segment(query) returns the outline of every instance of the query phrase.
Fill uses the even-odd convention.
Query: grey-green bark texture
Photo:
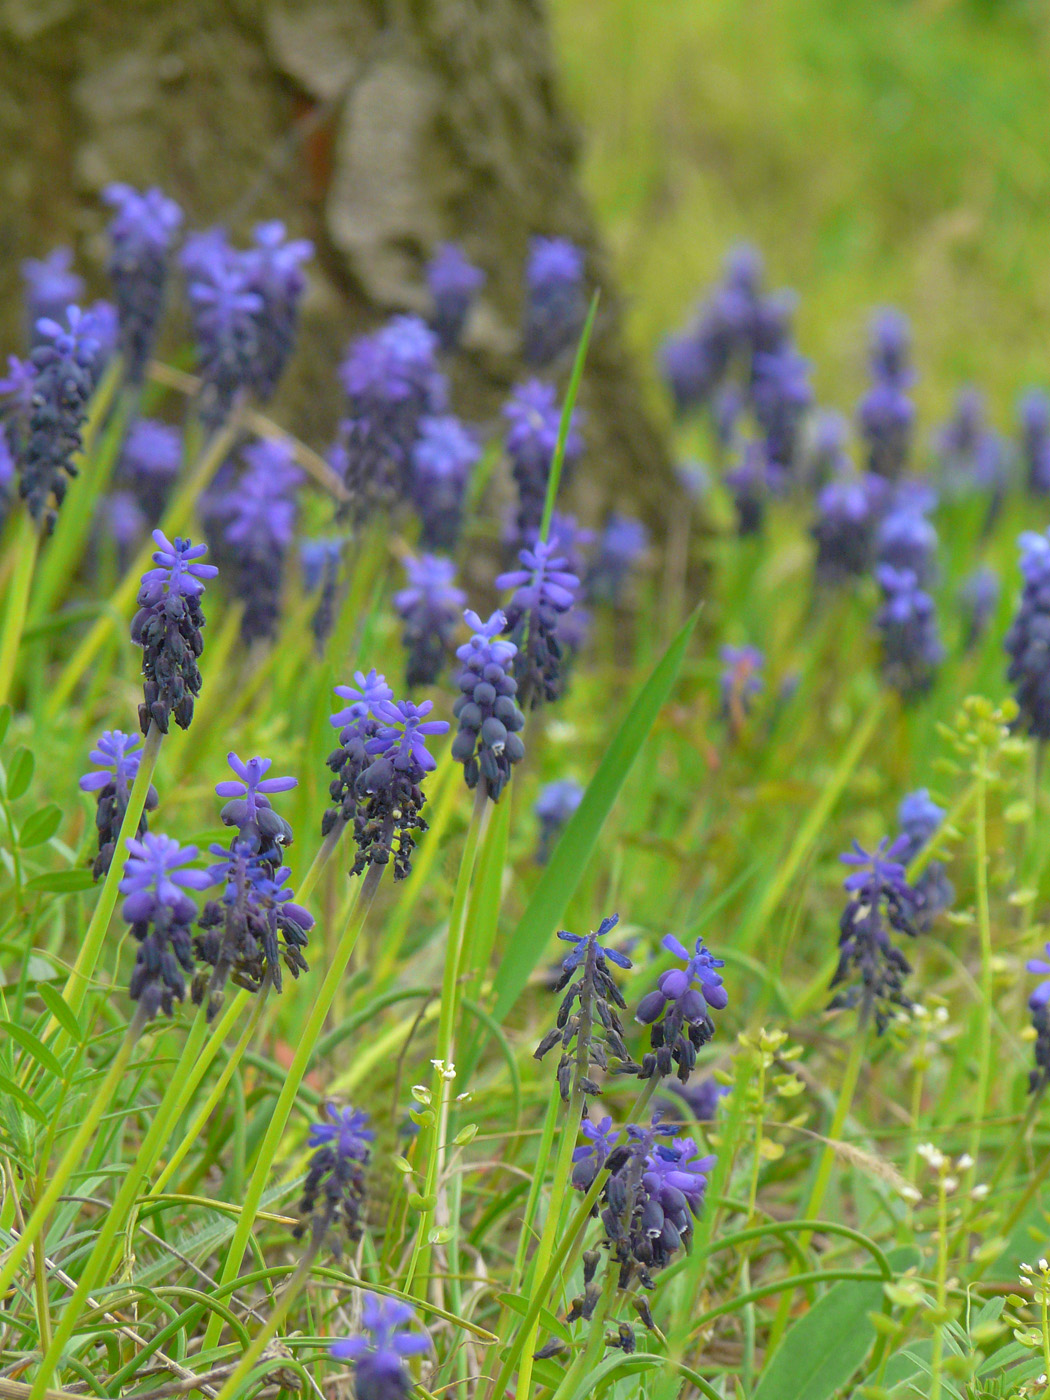
[[[20,260],[71,242],[94,290],[104,291],[105,219],[97,194],[108,181],[161,186],[183,205],[191,228],[222,222],[243,236],[258,219],[279,217],[317,243],[301,349],[275,412],[317,447],[327,442],[340,411],[334,369],[349,337],[396,310],[426,311],[423,265],[435,241],[455,237],[489,277],[454,373],[455,408],[467,419],[493,426],[502,396],[524,373],[518,356],[523,264],[531,234],[566,234],[586,248],[590,276],[603,292],[583,401],[587,417],[588,460],[573,488],[584,514],[593,518],[608,506],[634,507],[658,524],[668,469],[663,442],[643,409],[635,372],[621,338],[617,300],[576,173],[578,142],[559,100],[541,0],[61,0],[0,0],[0,328],[5,346],[19,344]]]

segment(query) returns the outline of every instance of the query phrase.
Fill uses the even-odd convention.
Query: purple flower
[[[326,764],[335,774],[329,789],[333,805],[326,810],[322,823],[322,835],[326,837],[337,827],[354,821],[359,801],[358,781],[373,759],[366,746],[378,734],[379,722],[374,715],[374,708],[379,702],[393,699],[393,692],[383,677],[373,669],[367,675],[359,671],[355,673],[356,687],[337,686],[334,693],[351,702],[346,708],[330,716],[330,722],[339,732],[340,746],[327,757]]]
[[[728,1087],[719,1083],[712,1077],[708,1077],[696,1085],[682,1084],[675,1080],[670,1082],[667,1086],[680,1102],[684,1101],[692,1114],[699,1122],[715,1121],[719,1103],[730,1091]],[[668,1110],[677,1116],[679,1110],[674,1102],[668,1101]]]
[[[287,552],[293,538],[298,509],[294,494],[303,477],[293,460],[292,449],[282,443],[261,439],[243,449],[242,456],[247,467],[234,488],[214,501],[214,517],[226,519],[222,536],[228,549],[232,591],[245,603],[240,632],[246,644],[275,637],[280,613],[280,598]]]
[[[876,313],[872,321],[869,346],[870,361],[873,385],[859,405],[857,413],[859,430],[867,446],[869,471],[894,480],[904,472],[910,452],[915,408],[907,393],[915,378],[910,366],[910,335],[906,319],[897,312],[888,309]]]
[[[609,1156],[621,1138],[621,1130],[613,1127],[611,1116],[607,1115],[596,1124],[589,1118],[583,1118],[580,1130],[587,1141],[574,1148],[573,1155],[572,1183],[575,1189],[585,1193],[590,1187]]]
[[[651,1052],[643,1058],[641,1078],[667,1077],[676,1063],[678,1077],[684,1084],[695,1067],[697,1051],[713,1037],[715,1028],[708,1009],[723,1010],[729,1000],[718,971],[724,964],[724,960],[714,958],[698,936],[694,954],[689,953],[676,937],[667,934],[661,944],[685,963],[684,968],[674,968],[660,975],[656,989],[641,998],[637,1012],[636,1020],[651,1027]]]
[[[583,789],[573,779],[561,779],[548,784],[540,792],[533,809],[540,823],[540,837],[535,859],[538,864],[546,864],[553,844],[560,832],[578,808],[583,797]]]
[[[115,295],[120,325],[120,345],[126,376],[131,383],[141,383],[155,340],[163,308],[171,245],[183,218],[180,208],[155,187],[142,193],[124,184],[110,184],[103,192],[102,199],[116,210],[109,227],[111,249],[108,268]]]
[[[367,1169],[375,1134],[368,1126],[368,1112],[326,1103],[322,1109],[327,1120],[310,1126],[309,1145],[313,1150],[304,1183],[303,1195],[299,1203],[300,1221],[292,1233],[300,1239],[309,1227],[316,1243],[330,1237],[336,1256],[342,1251],[340,1235],[328,1236],[337,1223],[351,1244],[360,1238]]]
[[[618,604],[630,572],[639,563],[649,546],[649,534],[645,526],[636,519],[612,513],[599,537],[596,549],[587,572],[585,591],[588,601]]]
[[[893,1006],[909,1007],[912,1003],[903,991],[904,977],[912,970],[901,952],[892,944],[887,927],[915,937],[915,916],[920,903],[915,891],[907,884],[902,860],[910,840],[905,834],[891,844],[884,839],[871,854],[854,842],[854,849],[839,858],[854,870],[843,883],[851,897],[840,921],[839,962],[831,983],[832,988],[853,981],[836,994],[830,1004],[833,1008],[860,1006],[862,1026],[873,1012],[879,1034],[883,1032],[891,1016]]]
[[[1028,1003],[1032,1016],[1032,1022],[1036,1035],[1034,1046],[1035,1068],[1029,1073],[1029,1093],[1041,1094],[1050,1080],[1050,980],[1044,980],[1030,994]],[[1047,978],[1050,974],[1050,962],[1035,958],[1027,961],[1026,968],[1028,972]],[[1050,956],[1050,944],[1046,944],[1046,952]]]
[[[453,584],[457,570],[452,560],[425,553],[419,558],[406,557],[405,565],[409,586],[393,595],[393,605],[405,624],[402,640],[409,654],[406,681],[409,688],[435,683],[447,663],[454,631],[461,616],[467,594]]]
[[[1024,465],[1027,488],[1031,494],[1038,496],[1050,495],[1050,397],[1043,390],[1031,389],[1023,396],[1018,407],[1018,420],[1020,432],[1022,461]]]
[[[931,800],[927,789],[919,789],[905,796],[898,807],[898,821],[901,827],[901,839],[908,842],[900,856],[902,864],[909,865],[929,841],[940,826],[945,816],[944,810]],[[927,865],[914,886],[916,901],[915,925],[918,932],[927,932],[937,915],[949,907],[954,899],[954,890],[942,863],[934,861]]]
[[[817,543],[815,571],[819,583],[834,585],[865,575],[873,563],[875,532],[886,488],[885,479],[869,474],[859,477],[840,477],[824,486],[816,499],[817,517],[811,531]]]
[[[737,533],[742,538],[760,533],[763,527],[771,481],[766,449],[762,442],[751,441],[746,443],[739,461],[724,476],[725,485],[731,493],[737,517]]]
[[[721,648],[720,656],[725,668],[720,677],[721,716],[729,725],[731,733],[735,738],[741,732],[755,700],[764,690],[765,682],[762,672],[765,666],[765,655],[758,649],[748,645],[740,647],[726,645]]]
[[[1011,659],[1007,675],[1013,686],[1022,724],[1027,732],[1040,740],[1050,739],[1050,530],[1045,533],[1023,532],[1018,541],[1021,550],[1020,567],[1024,583],[1018,610],[1004,640],[1004,646]]]
[[[159,1012],[172,1015],[175,1001],[185,1000],[186,987],[182,973],[194,970],[190,925],[196,914],[196,905],[184,890],[202,890],[210,883],[205,871],[187,868],[197,858],[197,847],[181,847],[169,837],[147,833],[141,839],[127,838],[128,855],[119,889],[124,894],[123,915],[139,945],[130,987],[131,998],[138,1003],[140,1015],[148,1021]]]
[[[369,742],[371,752],[383,755],[396,770],[411,772],[419,775],[434,770],[436,762],[426,749],[427,736],[447,733],[450,727],[448,722],[439,720],[429,721],[425,718],[433,708],[433,701],[425,701],[419,706],[409,701],[380,700],[374,705],[374,715],[382,723],[376,737]]]
[[[715,377],[714,368],[707,345],[698,327],[691,327],[680,333],[669,336],[663,342],[659,357],[659,366],[665,382],[671,394],[677,414],[682,417],[703,406],[709,399]]]
[[[335,624],[339,570],[345,541],[340,536],[332,539],[303,541],[300,546],[300,561],[302,569],[304,590],[309,593],[319,590],[320,594],[310,625],[320,654]]]
[[[231,247],[220,229],[188,238],[182,254],[182,265],[189,278],[188,291],[197,348],[199,371],[203,381],[200,402],[201,418],[212,432],[226,420],[239,394],[257,382],[260,374],[260,358],[264,335],[260,327],[265,308],[264,298],[255,287],[255,268],[250,258]]]
[[[883,603],[875,619],[882,646],[882,668],[884,679],[906,701],[913,700],[928,692],[945,654],[939,637],[933,599],[919,587],[916,576],[911,569],[897,569],[885,564],[876,567],[875,576],[883,595]]]
[[[983,637],[996,612],[1000,593],[999,577],[995,570],[987,565],[981,565],[963,580],[958,591],[958,600],[964,623],[964,649],[968,651],[973,649]]]
[[[872,376],[875,380],[905,389],[913,384],[915,377],[911,364],[911,336],[909,323],[906,316],[894,308],[882,308],[875,312],[870,323],[869,340],[869,359]]]
[[[354,687],[342,685],[334,687],[334,694],[351,702],[350,706],[330,717],[330,724],[339,729],[372,713],[379,702],[393,699],[393,692],[383,676],[373,669],[369,673],[355,672],[354,677],[356,683]]]
[[[256,848],[290,844],[292,839],[291,829],[285,820],[272,811],[269,795],[290,790],[298,785],[298,780],[291,776],[267,778],[266,774],[272,765],[272,759],[254,757],[245,762],[232,751],[226,756],[237,780],[225,780],[216,785],[216,795],[228,799],[220,815],[225,825],[237,827],[242,840],[253,842]]]
[[[12,376],[0,386],[0,393],[11,393],[28,401],[25,415],[15,429],[14,443],[19,457],[20,479],[19,490],[33,517],[49,534],[67,490],[67,479],[77,475],[73,458],[82,446],[80,432],[93,386],[92,367],[98,347],[94,338],[84,333],[82,312],[75,305],[67,309],[67,329],[51,319],[41,319],[37,324],[38,341],[29,358],[32,379],[27,383],[25,367],[12,365]]]
[[[293,350],[302,298],[306,288],[306,278],[300,265],[313,256],[314,246],[308,239],[288,239],[284,225],[279,219],[257,225],[253,232],[253,246],[241,255],[247,271],[247,285],[260,298],[261,306],[257,329],[258,347],[252,374],[252,387],[264,403],[272,397]]]
[[[616,949],[601,947],[597,940],[606,936],[620,921],[617,913],[602,920],[598,930],[581,937],[565,930],[558,930],[557,939],[574,945],[571,952],[562,960],[562,973],[570,973],[582,963],[588,954],[588,949],[593,947],[598,966],[606,972],[605,962],[607,958],[622,969],[630,969],[633,965],[628,957]]]
[[[135,421],[126,437],[119,470],[134,492],[142,509],[153,523],[159,519],[165,507],[173,483],[182,463],[183,450],[181,434],[175,427],[154,419],[142,418]]]
[[[458,345],[471,305],[486,280],[486,274],[467,260],[458,244],[446,242],[438,245],[426,269],[426,277],[434,308],[432,326],[443,350],[452,350]]]
[[[548,365],[575,343],[581,332],[586,313],[586,302],[583,287],[584,255],[569,239],[536,237],[531,240],[526,272],[526,300],[523,353],[527,363],[538,366]]]
[[[560,426],[561,410],[554,385],[532,380],[515,388],[503,408],[503,415],[507,423],[505,445],[519,494],[518,525],[520,539],[528,539],[530,531],[538,531],[542,519],[548,483]],[[583,444],[579,433],[580,413],[573,410],[564,450],[563,481],[582,452]]]
[[[517,648],[513,672],[518,683],[519,704],[524,708],[535,708],[542,702],[555,700],[560,695],[562,650],[558,635],[560,617],[572,607],[580,579],[566,569],[566,559],[554,556],[554,545],[539,540],[533,548],[520,550],[518,558],[524,568],[497,576],[495,583],[498,588],[515,590],[506,612],[506,631],[513,639]]]
[[[139,769],[141,758],[141,738],[116,730],[103,732],[89,756],[91,763],[97,765],[97,770],[83,775],[79,781],[80,790],[97,794],[96,823],[98,834],[98,854],[93,864],[93,876],[97,880],[107,873],[111,865],[131,790]],[[147,813],[156,809],[159,798],[152,784],[148,790],[136,833],[140,840],[147,829]]]
[[[983,396],[975,388],[967,387],[960,391],[956,399],[953,415],[936,436],[935,448],[940,459],[941,479],[950,499],[977,492],[1001,496],[1008,483],[1007,456],[1003,441],[986,426]]]
[[[766,450],[769,460],[788,474],[796,467],[799,436],[803,415],[813,402],[813,392],[809,381],[810,365],[795,349],[787,345],[772,353],[756,353],[753,360],[751,391],[757,420],[764,431]]]
[[[101,497],[99,503],[100,524],[116,545],[118,566],[123,571],[132,553],[147,529],[147,520],[134,494],[129,491],[116,491]]]
[[[454,549],[460,533],[465,491],[472,471],[480,459],[481,450],[474,434],[452,415],[422,417],[418,425],[419,436],[412,449],[412,496],[422,524],[421,544],[426,549]]]
[[[204,618],[199,601],[204,589],[203,580],[217,575],[216,567],[199,563],[208,548],[177,537],[173,543],[158,529],[152,533],[158,548],[152,556],[156,567],[145,572],[137,601],[139,608],[131,624],[131,641],[143,648],[144,701],[139,707],[140,726],[146,734],[152,721],[165,734],[172,714],[180,727],[187,728],[192,719],[194,698],[199,692],[202,681],[196,659],[202,654]]]
[[[330,1348],[330,1355],[336,1359],[353,1361],[355,1368],[354,1386],[357,1400],[408,1400],[411,1384],[403,1365],[404,1359],[428,1350],[431,1344],[425,1333],[407,1330],[408,1324],[416,1322],[412,1307],[393,1299],[365,1293],[362,1322],[368,1336],[355,1336],[335,1342]]]
[[[877,563],[899,570],[911,570],[920,588],[928,588],[936,579],[936,555],[938,540],[936,529],[914,505],[906,501],[890,510],[879,523],[875,540]]]
[[[68,306],[79,301],[84,289],[83,279],[72,270],[73,252],[69,247],[56,247],[43,260],[27,259],[21,263],[20,269],[25,287],[25,302],[29,342],[35,339],[37,321],[41,319],[60,320]]]
[[[505,615],[497,609],[485,623],[470,609],[463,616],[475,635],[455,653],[464,666],[457,679],[461,694],[452,707],[460,728],[452,744],[453,760],[463,763],[466,783],[472,789],[484,778],[489,796],[495,802],[510,779],[512,766],[524,758],[524,746],[518,732],[524,727],[524,717],[516,702],[517,683],[510,671],[518,649],[515,644],[499,637],[506,625]]]

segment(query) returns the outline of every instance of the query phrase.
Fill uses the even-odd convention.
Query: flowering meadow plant
[[[818,406],[807,319],[744,244],[660,356],[677,459],[653,507],[607,480],[586,319],[593,255],[556,231],[536,235],[521,271],[520,355],[488,415],[461,400],[461,360],[483,341],[502,272],[473,240],[421,250],[411,313],[338,329],[340,426],[302,442],[267,417],[310,302],[313,245],[281,222],[193,232],[167,194],[118,184],[108,191],[111,304],[86,308],[76,259],[44,249],[23,268],[29,348],[0,383],[0,496],[8,542],[0,570],[0,1385],[13,1400],[65,1395],[355,1395],[359,1400],[779,1397],[1037,1395],[1050,1352],[1050,1270],[1023,1259],[1050,1208],[1044,1100],[1050,1072],[1046,738],[1050,735],[1050,558],[1045,395],[1024,397],[1013,450],[996,428],[1003,406],[964,393],[939,434],[918,416],[909,322],[886,309],[852,335],[857,369],[837,407]],[[194,376],[154,360],[187,333]]]

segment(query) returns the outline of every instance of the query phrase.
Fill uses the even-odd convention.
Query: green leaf
[[[59,1024],[74,1044],[79,1045],[83,1039],[83,1030],[76,1016],[57,990],[42,981],[35,988],[37,995],[42,999],[50,1014]]]
[[[571,1344],[573,1339],[570,1331],[566,1324],[545,1308],[541,1308],[539,1318],[540,1328],[567,1344]],[[496,1301],[519,1316],[525,1317],[528,1311],[529,1299],[516,1294],[504,1292],[496,1295]]]
[[[50,872],[35,876],[26,882],[27,891],[38,893],[69,894],[82,892],[93,887],[95,882],[90,870],[86,869],[71,868],[64,870]]]
[[[6,703],[0,706],[0,744],[6,738],[11,716],[11,709],[10,705]]]
[[[495,1004],[492,1009],[493,1018],[501,1023],[524,989],[583,876],[604,823],[673,686],[699,616],[699,607],[681,628],[641,690],[607,750],[574,816],[570,819],[516,929],[509,940],[494,979]]]
[[[38,1064],[44,1068],[56,1079],[62,1081],[66,1075],[61,1063],[50,1049],[41,1042],[35,1034],[24,1027],[8,1021],[2,1021],[0,1025],[0,1030],[4,1031],[13,1040]]]
[[[51,840],[60,826],[63,814],[62,810],[57,804],[49,804],[34,812],[23,822],[19,831],[18,844],[23,849],[43,844]]]
[[[32,780],[35,767],[35,759],[33,753],[25,747],[19,747],[13,754],[7,773],[6,796],[11,801],[17,800],[26,792]]]
[[[879,1308],[882,1300],[882,1284],[845,1280],[833,1284],[811,1309],[792,1325],[763,1369],[753,1400],[830,1400],[848,1381],[863,1361],[875,1338],[875,1329],[866,1314]]]
[[[30,1117],[39,1123],[46,1126],[48,1122],[47,1115],[27,1092],[14,1080],[0,1072],[0,1091],[16,1100]]]

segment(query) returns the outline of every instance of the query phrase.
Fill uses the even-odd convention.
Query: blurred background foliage
[[[813,359],[818,399],[844,407],[852,406],[862,382],[866,322],[872,305],[898,304],[912,316],[920,378],[916,393],[921,421],[944,416],[958,383],[973,380],[989,394],[991,418],[1005,428],[1023,387],[1050,382],[1046,351],[1050,334],[1050,162],[1046,160],[1050,83],[1050,10],[1022,3],[842,3],[838,0],[714,0],[550,0],[566,96],[585,133],[585,179],[628,306],[630,338],[648,369],[655,403],[654,351],[661,337],[688,316],[695,292],[713,279],[728,243],[745,238],[759,245],[772,283],[799,289],[798,333],[802,351]]]

